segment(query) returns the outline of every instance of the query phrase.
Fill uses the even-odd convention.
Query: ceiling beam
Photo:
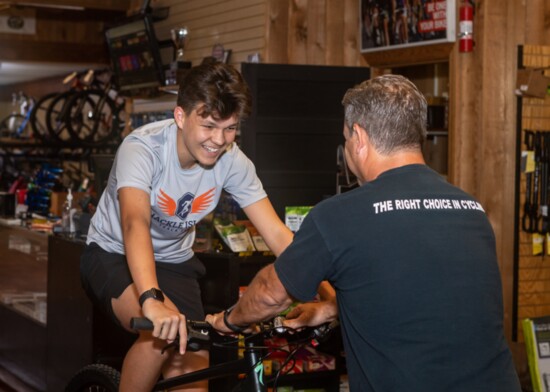
[[[40,8],[40,7],[55,8],[63,8],[63,7],[75,9],[75,8],[92,9],[98,10],[119,11],[125,12],[129,10],[133,0],[7,0],[3,1],[0,1],[0,5],[11,5],[28,6]]]
[[[109,64],[109,57],[104,43],[70,42],[61,43],[57,42],[37,41],[15,41],[4,35],[0,35],[0,46],[2,49],[2,55],[0,61],[21,62],[38,62],[61,63],[84,63]]]

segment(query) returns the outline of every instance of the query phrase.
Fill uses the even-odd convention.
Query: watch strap
[[[233,305],[233,306],[224,311],[223,318],[223,319],[225,326],[233,332],[238,333],[242,333],[249,327],[247,326],[242,327],[231,323],[228,321],[228,317],[235,305]]]
[[[156,288],[152,288],[148,290],[147,290],[140,295],[139,300],[140,307],[142,307],[146,299],[152,298],[158,301],[163,302],[164,302],[164,296],[161,290]]]

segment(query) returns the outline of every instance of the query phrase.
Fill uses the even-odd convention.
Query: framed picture
[[[448,42],[454,42],[456,38],[455,0],[360,0],[360,14],[361,18],[360,25],[361,53]]]

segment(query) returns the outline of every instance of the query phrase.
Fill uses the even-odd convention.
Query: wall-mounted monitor
[[[152,21],[149,16],[140,16],[139,18],[111,28],[106,30],[106,38],[117,85],[121,94],[129,96],[150,96],[159,92],[159,87],[164,85],[164,73],[158,43],[156,38]]]

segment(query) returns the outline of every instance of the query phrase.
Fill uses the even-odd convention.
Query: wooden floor
[[[31,387],[26,384],[21,380],[0,366],[0,392],[38,392],[37,390]]]

